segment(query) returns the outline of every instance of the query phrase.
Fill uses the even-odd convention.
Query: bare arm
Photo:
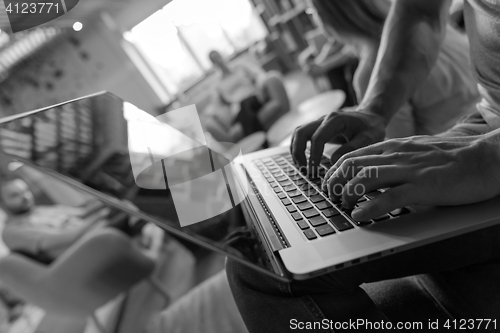
[[[44,227],[29,225],[16,225],[15,222],[4,229],[2,236],[5,243],[12,251],[25,251],[34,254],[38,254],[43,253],[48,255],[53,258],[57,257],[61,254],[75,242],[90,231],[96,228],[104,227],[106,222],[103,218],[109,213],[109,209],[101,209],[86,218],[84,223],[79,226],[61,230]]]
[[[384,28],[376,62],[364,98],[354,112],[339,111],[330,113],[327,117],[298,128],[292,140],[291,151],[295,161],[301,166],[308,165],[308,173],[314,173],[322,156],[325,143],[329,142],[341,144],[340,148],[330,158],[334,162],[344,154],[357,149],[383,140],[385,136],[385,128],[394,114],[424,81],[437,60],[440,45],[444,37],[450,0],[396,0],[392,6]],[[307,141],[311,141],[310,157],[308,162],[304,153]]]
[[[319,70],[323,73],[333,68],[343,65],[350,60],[355,57],[350,51],[348,47],[344,47],[336,52],[324,57],[316,57],[314,65],[318,66],[318,70]],[[316,74],[318,73],[313,73]]]
[[[383,33],[376,63],[365,96],[360,104],[358,109],[372,112],[382,117],[386,125],[393,115],[425,80],[436,62],[441,44],[445,33],[450,0],[397,0],[392,7],[386,22]]]

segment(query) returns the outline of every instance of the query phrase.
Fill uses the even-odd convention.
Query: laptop
[[[321,163],[323,169],[318,179],[309,179],[299,173],[292,160],[288,147],[269,148],[242,156],[237,148],[204,141],[197,123],[188,130],[184,127],[190,120],[172,121],[155,136],[154,143],[148,143],[134,128],[153,116],[109,93],[99,93],[53,106],[1,119],[0,124],[0,164],[20,163],[93,196],[106,204],[158,225],[170,235],[184,241],[228,256],[263,273],[284,281],[309,278],[387,256],[454,236],[495,225],[500,222],[500,198],[474,204],[455,207],[403,207],[377,219],[360,223],[350,218],[350,212],[330,200],[320,189],[321,177],[330,166],[328,155],[338,147],[332,145],[327,149]],[[200,173],[203,163],[192,163],[194,155],[204,157],[209,168]],[[365,194],[359,201],[373,200],[382,190]],[[177,139],[188,133],[192,140],[185,146]],[[225,162],[217,162],[217,155],[225,157]],[[124,200],[132,202],[138,209],[131,208]],[[206,174],[212,175],[211,182],[206,183]],[[239,207],[245,218],[238,215]],[[174,176],[185,178],[177,181]]]

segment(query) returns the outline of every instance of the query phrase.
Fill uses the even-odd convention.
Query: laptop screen
[[[191,106],[154,116],[108,93],[101,93],[51,107],[1,119],[0,124],[0,172],[9,178],[20,177],[30,183],[29,175],[35,173],[54,182],[69,184],[72,189],[156,224],[186,244],[208,248],[230,256],[265,272],[275,274],[250,222],[245,221],[239,208],[246,197],[246,187],[238,182],[236,173],[231,166],[242,156],[236,145],[211,143],[205,136],[195,107]]]

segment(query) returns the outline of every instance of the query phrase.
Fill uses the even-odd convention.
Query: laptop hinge
[[[274,251],[278,251],[284,248],[291,247],[282,232],[272,213],[262,197],[256,185],[247,173],[248,181],[251,186],[253,191],[249,192],[249,199],[251,203],[250,207],[253,211],[253,215],[257,218],[259,226],[262,230],[270,244],[271,249]]]

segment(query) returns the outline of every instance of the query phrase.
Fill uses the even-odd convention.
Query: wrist
[[[354,111],[358,112],[364,115],[368,118],[369,118],[372,124],[382,126],[385,130],[385,128],[390,120],[386,120],[386,118],[375,109],[371,108],[361,108],[357,107]]]
[[[384,123],[384,127],[387,126],[395,112],[390,111],[393,109],[387,105],[389,104],[381,102],[380,98],[369,98],[368,101],[365,97],[361,102],[357,108],[360,111],[367,114],[379,117]]]

